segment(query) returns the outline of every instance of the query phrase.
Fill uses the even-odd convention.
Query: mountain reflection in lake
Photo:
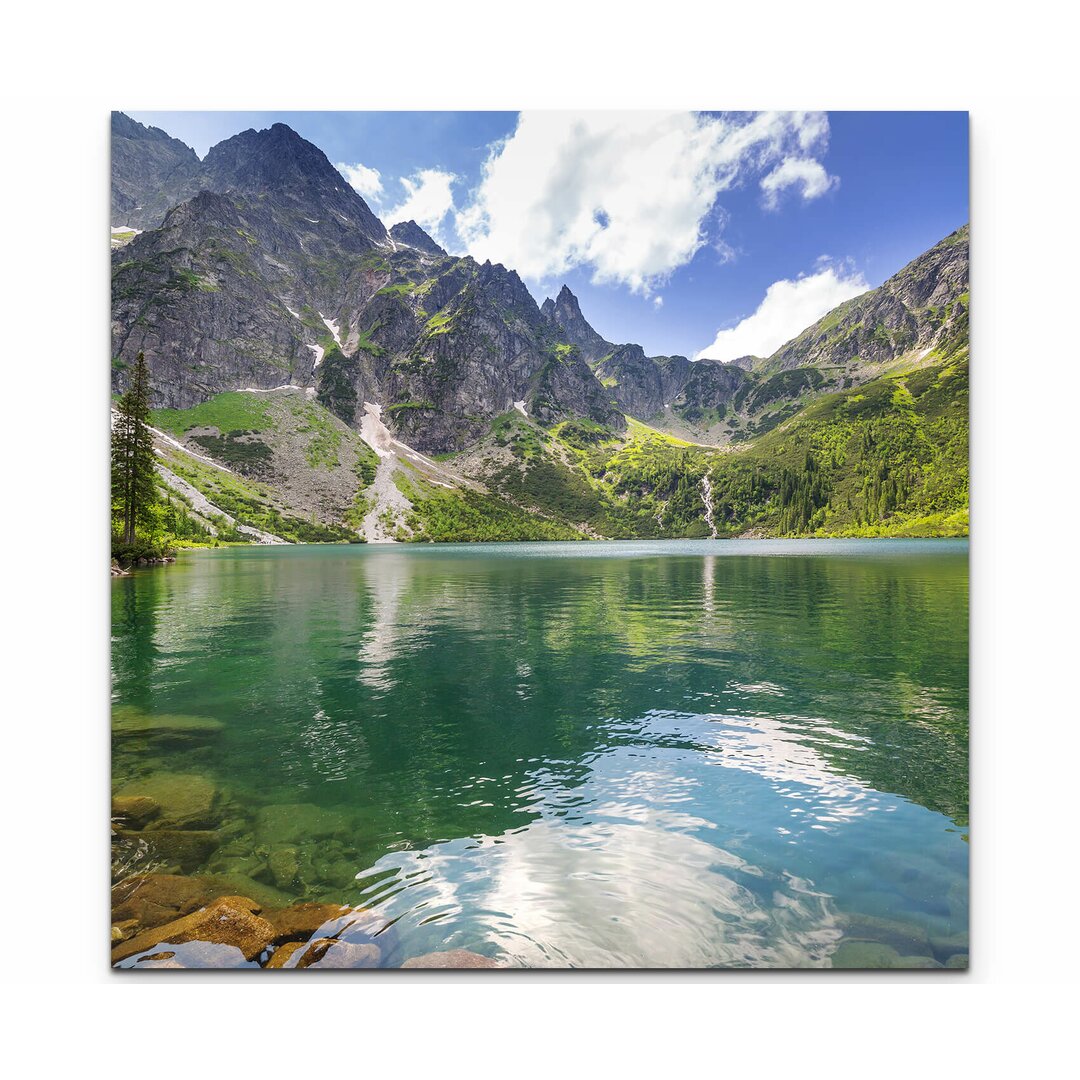
[[[870,955],[930,967],[967,956],[967,544],[954,541],[691,541],[685,542],[241,549],[187,554],[177,566],[114,581],[114,695],[117,705],[151,717],[205,717],[222,724],[212,738],[116,738],[113,781],[119,790],[168,773],[205,776],[219,794],[216,846],[184,873],[234,875],[273,892],[278,901],[323,900],[372,908],[364,933],[382,941],[384,966],[436,949],[465,948],[520,966],[822,966]],[[272,875],[268,859],[286,845],[300,867],[291,882]],[[298,807],[287,839],[268,825],[277,807]]]

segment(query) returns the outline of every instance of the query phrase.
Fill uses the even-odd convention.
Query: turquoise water
[[[113,583],[114,702],[154,717],[181,714],[220,721],[220,731],[179,739],[118,739],[113,746],[117,789],[165,772],[208,777],[225,807],[219,845],[184,873],[243,873],[287,900],[324,900],[368,906],[388,965],[436,949],[464,947],[521,966],[828,966],[856,941],[887,942],[895,955],[939,964],[967,953],[967,545],[966,541],[714,541],[424,546],[239,548],[184,554],[176,566],[139,572]],[[293,881],[274,880],[266,860],[282,844],[295,852],[301,870]]]

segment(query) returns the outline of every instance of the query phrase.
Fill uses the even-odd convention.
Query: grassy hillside
[[[486,485],[517,505],[597,535],[627,538],[711,536],[705,505],[708,499],[717,535],[830,536],[966,535],[968,496],[968,364],[965,358],[875,380],[857,389],[820,397],[771,431],[740,447],[723,450],[687,443],[632,420],[625,442],[596,431],[584,442],[579,432],[556,428],[547,432],[517,416],[500,417],[492,429],[491,441],[510,453],[481,474]]]
[[[948,359],[912,370],[895,372],[856,387],[814,398],[794,415],[747,443],[722,449],[686,442],[631,419],[623,436],[588,420],[565,421],[547,429],[514,411],[497,418],[480,446],[464,455],[443,455],[448,466],[480,485],[446,486],[402,464],[390,482],[412,506],[387,520],[387,533],[402,540],[446,542],[513,540],[735,536],[966,536],[968,525],[968,365],[965,349]],[[319,403],[294,390],[268,394],[228,393],[188,410],[158,410],[154,423],[228,470],[166,447],[165,464],[236,521],[295,542],[354,541],[365,517],[382,505],[375,481],[378,459],[355,432]],[[190,531],[178,506],[177,530]]]

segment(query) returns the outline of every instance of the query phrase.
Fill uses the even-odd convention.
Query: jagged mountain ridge
[[[817,395],[861,385],[897,364],[917,367],[966,349],[968,328],[968,228],[965,224],[876,288],[835,308],[767,358],[747,356],[723,363],[705,358],[692,362],[681,356],[647,356],[638,344],[613,345],[601,338],[584,319],[575,296],[564,286],[556,301],[546,300],[542,310],[589,357],[594,370],[623,411],[660,427],[709,442],[739,441],[770,429]]]
[[[496,417],[514,408],[545,424],[580,417],[618,434],[625,428],[624,413],[692,440],[713,443],[740,441],[770,429],[820,393],[858,384],[902,355],[918,363],[966,326],[966,303],[955,294],[966,281],[966,228],[943,242],[948,258],[928,252],[881,287],[837,309],[767,359],[741,358],[729,364],[676,356],[647,357],[638,344],[613,345],[590,327],[569,287],[539,308],[516,273],[504,266],[450,256],[414,222],[397,223],[389,232],[317,148],[280,123],[262,132],[246,131],[217,145],[185,183],[209,187],[170,211],[159,228],[148,230],[114,255],[114,378],[118,390],[138,350],[149,358],[157,405],[185,408],[224,390],[290,385],[317,390],[321,403],[358,430],[366,401],[381,403],[388,427],[426,451],[458,451],[482,437]],[[120,114],[113,127],[130,143],[133,122]],[[170,137],[144,128],[146,144],[165,144]],[[922,357],[911,357],[911,342],[922,345]],[[849,349],[839,364],[837,348]]]
[[[517,274],[500,265],[450,257],[414,222],[402,223],[393,238],[318,149],[282,124],[261,132],[244,132],[210,150],[198,180],[221,190],[205,190],[170,211],[159,228],[144,232],[115,254],[113,288],[113,360],[115,385],[119,390],[138,351],[147,354],[157,406],[184,408],[222,391],[283,385],[317,386],[321,400],[347,423],[360,428],[366,400],[383,403],[392,426],[429,450],[459,449],[485,432],[492,419],[516,405],[548,423],[579,415],[619,431],[626,422],[575,349],[549,324]]]

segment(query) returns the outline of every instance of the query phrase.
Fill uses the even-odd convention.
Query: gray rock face
[[[969,228],[966,224],[902,269],[876,289],[842,304],[781,348],[757,367],[766,371],[784,370],[810,365],[847,367],[857,375],[912,351],[949,351],[968,337]]]
[[[315,148],[279,124],[267,132],[244,132],[209,153],[203,175],[226,192],[203,191],[171,211],[159,229],[147,231],[114,255],[113,303],[114,385],[121,391],[139,350],[148,356],[155,406],[189,407],[222,390],[316,385],[321,402],[355,428],[362,424],[364,400],[382,404],[387,425],[420,448],[436,451],[461,448],[487,431],[492,419],[523,400],[531,415],[549,422],[581,415],[620,431],[626,421],[572,344],[542,314],[518,275],[504,267],[446,256],[416,225],[399,230],[410,243],[391,242],[381,224]]]
[[[128,225],[141,229],[159,228],[171,209],[202,191],[243,193],[258,196],[272,195],[281,207],[293,210],[305,223],[324,226],[319,232],[330,235],[340,246],[353,247],[358,236],[362,248],[387,241],[386,229],[360,196],[346,182],[321,151],[282,123],[262,131],[249,130],[216,144],[201,162],[192,149],[159,129],[142,125],[119,111],[112,116],[113,225]]]
[[[685,372],[685,378],[677,394],[669,399],[674,410],[679,416],[690,422],[694,422],[711,409],[722,414],[749,380],[747,373],[736,365],[703,358],[680,370]]]
[[[285,228],[267,207],[251,207],[240,199],[204,192],[171,211],[161,229],[145,232],[113,256],[113,382],[121,390],[139,351],[144,351],[150,367],[154,406],[190,407],[222,389],[267,388],[287,383],[311,385],[317,313],[311,310],[307,325],[289,312],[285,296],[293,297],[304,283],[282,268],[271,252],[290,242]],[[307,289],[296,305],[319,303]],[[259,233],[269,238],[262,244],[253,239]]]
[[[493,418],[523,400],[530,415],[546,423],[583,415],[615,430],[622,430],[626,422],[578,352],[543,317],[519,276],[501,265],[448,258],[430,268],[433,275],[413,284],[390,285],[379,292],[362,314],[362,337],[368,343],[354,377],[383,404],[385,421],[407,441],[433,452],[462,448],[484,433]],[[404,251],[391,256],[396,281],[410,282],[418,273]]]
[[[441,247],[414,221],[410,221],[394,224],[388,232],[395,243],[408,246],[430,255],[441,256],[446,256],[447,252]]]
[[[692,422],[709,410],[723,411],[746,380],[744,365],[705,360],[695,363],[679,355],[647,357],[639,344],[614,345],[601,338],[585,320],[576,298],[564,285],[556,301],[546,300],[541,312],[554,325],[558,326],[568,341],[577,345],[620,410],[639,419],[647,420],[659,416],[669,407]]]
[[[707,410],[723,411],[747,380],[747,373],[736,366],[711,360],[692,362],[682,355],[647,357],[639,345],[627,345],[619,347],[597,365],[596,371],[602,382],[611,389],[621,408],[632,415],[645,420],[658,416],[668,407],[687,420],[695,421]]]
[[[343,250],[364,250],[387,241],[386,229],[364,201],[333,166],[322,151],[284,124],[279,123],[264,131],[247,130],[212,147],[202,164],[201,182],[207,190],[272,196],[280,207],[291,209],[309,224],[321,226],[317,233],[328,244],[335,244]]]
[[[629,344],[615,347],[597,363],[595,370],[602,383],[610,390],[618,404],[625,412],[642,419],[647,419],[662,411],[665,403],[664,392],[664,382],[660,367],[653,358],[646,357],[640,345]]]
[[[565,284],[560,291],[556,300],[546,299],[541,309],[543,317],[561,330],[566,341],[576,346],[584,360],[592,365],[614,350],[616,346],[602,338],[583,317],[578,300]]]
[[[196,179],[202,165],[193,149],[157,128],[144,126],[121,112],[113,112],[111,120],[111,224],[143,229],[158,227],[170,209],[198,191]]]
[[[751,371],[755,365],[761,363],[761,358],[751,355],[747,355],[727,361],[731,365],[737,367],[745,371]]]

